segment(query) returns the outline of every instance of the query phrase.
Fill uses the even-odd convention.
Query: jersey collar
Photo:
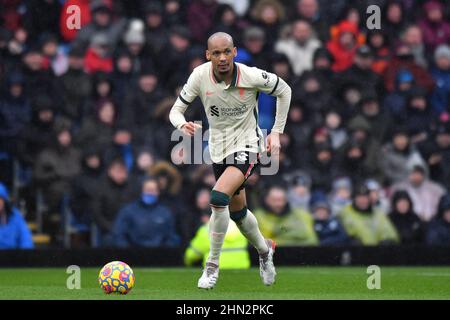
[[[239,84],[240,76],[240,72],[239,68],[235,62],[233,62],[233,73],[232,80],[229,87],[235,87]],[[214,73],[213,69],[211,66],[211,71],[213,79],[215,83],[219,83],[221,82],[216,76]]]

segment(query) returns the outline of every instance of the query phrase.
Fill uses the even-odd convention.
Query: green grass
[[[277,281],[273,287],[266,287],[260,282],[258,269],[253,269],[242,271],[221,270],[219,282],[214,290],[204,291],[196,288],[196,283],[200,273],[199,269],[170,268],[166,269],[146,268],[135,268],[136,282],[135,287],[127,296],[113,295],[105,295],[98,286],[97,281],[98,269],[81,268],[81,290],[70,290],[66,288],[67,275],[64,269],[0,269],[0,299],[99,299],[103,300],[118,299],[264,299],[419,299],[450,299],[450,267],[381,267],[381,290],[369,290],[366,285],[367,277],[366,268],[358,267],[279,267]]]

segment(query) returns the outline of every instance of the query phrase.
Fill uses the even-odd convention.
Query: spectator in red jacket
[[[93,36],[90,46],[87,51],[85,57],[85,69],[87,73],[92,74],[98,72],[104,72],[109,73],[113,71],[113,61],[112,57],[108,54],[110,43],[108,37],[104,34],[98,33]]]
[[[389,92],[393,92],[396,88],[396,78],[399,71],[404,70],[408,71],[412,74],[416,84],[420,86],[425,88],[429,93],[434,87],[434,81],[430,74],[424,68],[420,66],[414,61],[414,57],[410,48],[410,47],[404,44],[400,44],[396,49],[395,53],[395,57],[391,60],[384,74],[385,86]]]
[[[331,29],[332,38],[327,44],[327,48],[334,57],[334,62],[332,66],[332,71],[339,72],[345,70],[352,65],[354,56],[359,45],[362,41],[357,25],[351,22],[347,21],[341,21],[337,26],[333,26]]]

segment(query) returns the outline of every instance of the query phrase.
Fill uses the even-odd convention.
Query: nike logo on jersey
[[[215,92],[207,91],[206,92],[206,96],[212,96],[214,93]]]
[[[247,160],[247,154],[243,152],[239,153],[235,158],[235,160],[239,161],[240,162],[246,162]]]

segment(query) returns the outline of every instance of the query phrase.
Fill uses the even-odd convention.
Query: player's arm
[[[170,111],[169,116],[170,121],[174,127],[182,131],[186,134],[192,136],[197,128],[201,127],[201,126],[192,122],[186,121],[184,114],[187,108],[199,94],[200,92],[199,88],[200,84],[198,73],[195,69],[190,76],[187,82],[183,87],[176,101]]]
[[[254,68],[257,70],[254,74],[256,86],[260,91],[276,97],[277,98],[276,107],[275,121],[271,131],[267,138],[267,152],[274,154],[278,154],[280,149],[280,142],[279,135],[283,133],[287,119],[291,99],[292,91],[289,85],[281,78],[275,74]]]

